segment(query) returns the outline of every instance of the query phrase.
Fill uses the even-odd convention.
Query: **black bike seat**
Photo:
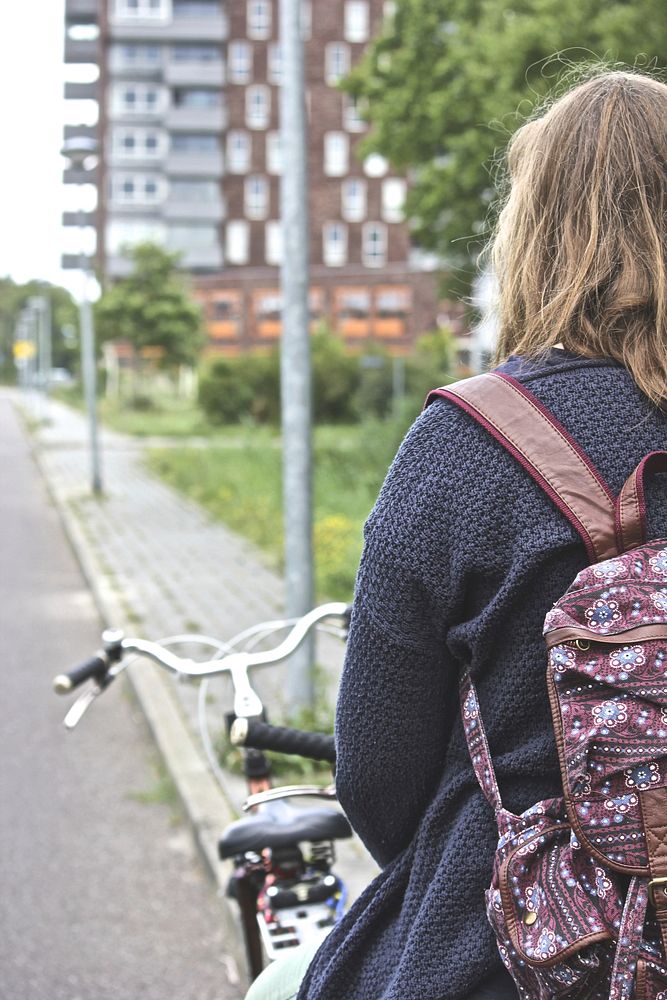
[[[308,810],[294,809],[286,822],[264,817],[261,813],[234,822],[228,826],[219,841],[218,847],[220,859],[224,859],[251,851],[259,854],[264,847],[273,849],[291,846],[302,841],[314,842],[348,838],[353,834],[350,825],[344,814],[332,809],[316,809]]]

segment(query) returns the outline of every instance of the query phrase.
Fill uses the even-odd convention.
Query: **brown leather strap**
[[[660,929],[664,954],[667,959],[667,786],[640,791],[640,802],[647,848],[649,867],[653,880],[661,880],[661,884],[653,885],[651,894],[657,921]]]
[[[667,451],[655,451],[645,456],[626,481],[616,502],[616,514],[617,532],[624,551],[642,544],[647,538],[645,491],[645,479],[647,475],[659,472],[667,472]]]
[[[487,373],[437,390],[428,397],[427,404],[437,395],[451,399],[476,419],[517,458],[579,532],[593,563],[617,554],[614,512],[614,498],[605,482],[576,442],[543,405],[517,379],[498,373]]]

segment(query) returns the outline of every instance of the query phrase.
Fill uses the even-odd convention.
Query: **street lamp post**
[[[303,51],[300,23],[302,0],[280,0],[280,28],[284,70],[280,101],[281,139],[284,160],[281,181],[281,212],[283,232],[282,294],[281,381],[283,448],[283,485],[285,532],[285,570],[287,615],[295,617],[306,613],[313,604],[312,478],[312,418],[308,286],[308,213],[306,135]],[[314,703],[313,644],[310,639],[289,660],[288,695],[292,706],[302,708]]]
[[[92,492],[96,495],[102,494],[101,464],[98,437],[97,414],[97,379],[92,305],[88,293],[88,286],[90,275],[90,268],[84,245],[85,215],[80,198],[80,204],[77,216],[80,239],[80,251],[79,264],[82,275],[81,297],[79,306],[80,324],[82,375],[89,429]],[[82,172],[88,169],[87,164],[97,154],[98,146],[95,140],[86,136],[79,136],[66,140],[62,150],[62,155],[67,158],[72,168]]]

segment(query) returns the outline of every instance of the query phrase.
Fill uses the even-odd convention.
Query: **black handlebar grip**
[[[104,652],[99,652],[69,672],[56,676],[53,682],[54,690],[59,694],[67,694],[90,678],[102,680],[109,666],[109,660]]]
[[[311,759],[326,761],[335,765],[335,745],[333,736],[319,733],[275,726],[258,721],[238,718],[232,726],[230,737],[235,745],[250,747],[261,750],[271,750],[275,752],[297,755]]]

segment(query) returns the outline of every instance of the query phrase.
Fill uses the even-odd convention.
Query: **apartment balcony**
[[[223,106],[212,108],[171,107],[168,111],[165,118],[165,124],[168,129],[174,131],[200,131],[221,132],[225,127],[226,114]]]
[[[177,18],[168,23],[162,22],[150,23],[112,22],[109,27],[109,35],[112,40],[138,42],[210,42],[223,41],[227,36],[227,26],[225,17],[222,14],[188,18]]]
[[[88,227],[97,228],[98,219],[98,215],[96,211],[85,211],[83,213],[68,211],[62,213],[62,224],[66,227],[77,227],[82,225]]]
[[[161,59],[157,60],[144,59],[144,61],[137,59],[129,60],[119,48],[113,46],[109,49],[108,64],[109,75],[115,78],[144,79],[161,78],[163,71],[163,63]]]
[[[66,184],[92,184],[97,185],[99,181],[99,167],[88,169],[76,169],[68,166],[63,172],[63,182]]]
[[[224,206],[221,200],[200,202],[182,201],[169,199],[163,203],[163,219],[174,222],[220,222],[224,217]]]
[[[98,101],[100,91],[99,80],[84,83],[68,81],[65,84],[64,93],[65,99],[80,100],[91,100]]]
[[[100,55],[99,39],[74,39],[66,35],[64,49],[64,63],[81,64],[98,63]]]
[[[178,251],[180,255],[179,267],[194,271],[217,271],[221,270],[224,264],[224,258],[221,246],[220,245],[208,247],[192,247]]]
[[[99,138],[98,129],[97,126],[68,124],[64,126],[64,140],[84,137],[98,141]]]
[[[81,23],[97,23],[98,17],[98,0],[66,0],[65,9],[65,21],[70,24]]]
[[[133,270],[133,262],[126,257],[118,255],[107,255],[105,262],[105,266],[106,276],[112,278],[116,279],[128,276]]]
[[[165,65],[164,78],[166,83],[173,86],[224,86],[224,65],[222,61],[198,61],[186,62],[171,60]]]
[[[77,254],[61,254],[61,267],[66,270],[78,270],[81,266],[81,255]],[[95,257],[87,255],[86,258],[88,272],[94,270],[96,263]]]
[[[218,178],[223,175],[223,157],[221,152],[196,153],[198,152],[182,153],[170,152],[164,164],[164,171],[171,176]]]

